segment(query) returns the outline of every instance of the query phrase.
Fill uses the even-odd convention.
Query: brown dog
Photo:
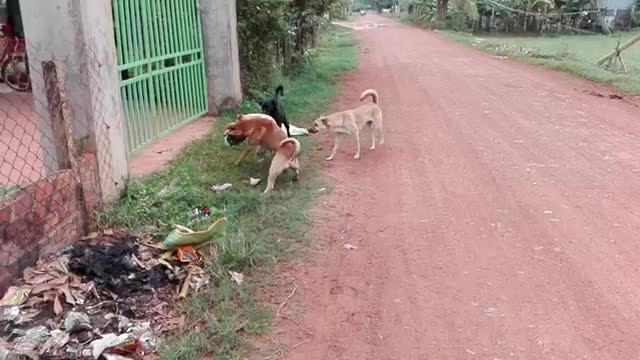
[[[237,139],[248,139],[248,145],[236,163],[237,164],[248,155],[251,151],[257,147],[262,147],[270,150],[275,154],[272,161],[269,171],[267,186],[264,193],[273,190],[277,177],[286,169],[291,168],[295,170],[296,178],[299,176],[299,165],[298,156],[300,152],[300,143],[295,138],[287,138],[286,134],[277,124],[273,118],[268,115],[262,114],[241,114],[236,117],[236,121],[226,126],[225,135]]]

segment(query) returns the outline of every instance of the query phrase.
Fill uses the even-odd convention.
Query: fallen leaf
[[[72,305],[76,305],[76,300],[72,294],[67,284],[59,289],[65,296],[66,302]]]
[[[50,290],[55,289],[57,286],[55,284],[47,283],[43,283],[45,284],[40,284],[33,287],[32,290],[32,294],[36,295],[44,292]]]
[[[48,284],[56,286],[60,286],[65,284],[68,282],[69,278],[68,276],[62,276],[53,279],[46,284]]]
[[[344,247],[349,250],[356,250],[357,248],[357,247],[353,245],[346,243],[348,244],[344,244]]]
[[[241,285],[242,284],[244,279],[244,275],[243,274],[232,271],[228,271],[231,276],[232,281],[234,281],[237,285]]]
[[[41,274],[43,275],[38,275],[28,278],[30,279],[25,279],[26,283],[33,285],[41,284],[49,281],[55,278],[53,276],[49,274]]]
[[[56,315],[60,315],[63,311],[63,308],[60,302],[59,297],[60,296],[56,296],[54,300],[53,309],[53,310]]]
[[[97,232],[91,232],[91,233],[87,235],[80,239],[83,240],[89,240],[97,238],[99,235],[99,233]]]
[[[64,258],[59,258],[48,266],[48,267],[57,272],[62,274],[66,274],[70,273],[66,265],[66,261],[69,259],[62,257]]]

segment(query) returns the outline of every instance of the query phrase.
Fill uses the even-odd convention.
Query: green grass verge
[[[512,57],[536,64],[542,65],[594,81],[611,85],[628,94],[640,94],[640,46],[637,45],[626,50],[623,54],[628,73],[623,73],[620,69],[614,68],[609,69],[596,65],[597,60],[606,55],[615,48],[619,40],[622,44],[637,33],[632,32],[628,33],[618,33],[610,36],[598,35],[552,35],[539,37],[529,36],[487,36],[482,34],[476,35],[444,31],[446,35],[452,39],[478,48],[500,56]]]
[[[267,269],[294,252],[304,240],[309,219],[308,214],[320,184],[317,174],[317,151],[312,138],[302,138],[301,177],[298,183],[291,182],[293,173],[285,173],[278,180],[275,191],[265,196],[260,193],[264,189],[270,158],[258,162],[252,154],[238,166],[234,165],[240,154],[241,147],[224,147],[222,133],[224,127],[233,117],[233,112],[223,114],[210,134],[204,139],[190,145],[165,169],[157,173],[130,181],[121,199],[98,216],[102,227],[126,227],[142,233],[152,232],[162,236],[172,230],[172,224],[187,224],[191,207],[199,205],[211,207],[213,214],[227,216],[226,237],[216,245],[217,257],[207,263],[214,285],[208,291],[193,296],[183,306],[189,324],[199,322],[205,326],[197,332],[191,326],[183,333],[162,342],[160,352],[162,359],[199,359],[205,354],[213,355],[217,359],[239,359],[249,347],[244,335],[265,333],[270,328],[271,314],[254,297],[252,285],[265,280],[268,273]],[[357,65],[355,44],[350,31],[332,27],[323,36],[309,63],[297,69],[291,76],[281,79],[285,87],[284,103],[291,123],[301,127],[307,126],[321,112],[326,110],[338,91],[337,76]],[[250,278],[241,287],[232,283],[227,272],[231,270],[248,274]],[[210,185],[228,183],[234,184],[231,190],[216,194],[209,190]],[[264,179],[257,188],[244,183],[250,176]],[[257,111],[257,105],[246,101],[240,106],[243,111]],[[204,228],[206,224],[195,224],[193,229]]]

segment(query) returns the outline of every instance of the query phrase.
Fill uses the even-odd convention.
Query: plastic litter
[[[92,350],[92,356],[97,360],[103,353],[107,349],[115,347],[121,345],[125,343],[131,338],[129,334],[116,335],[111,333],[110,334],[106,334],[100,339],[92,341],[90,345]]]
[[[190,245],[185,245],[187,246],[182,246],[177,249],[178,260],[183,263],[186,263],[195,262],[198,260],[198,256],[195,249]]]
[[[191,245],[196,247],[201,246],[210,241],[224,234],[226,219],[223,217],[218,219],[206,230],[196,232],[190,229],[180,225],[175,225],[176,229],[169,233],[162,243],[165,248],[172,249],[180,246]]]
[[[77,332],[90,330],[92,329],[91,322],[89,318],[86,314],[79,312],[74,312],[72,311],[67,314],[64,321],[64,326],[67,333],[73,333]]]
[[[19,317],[20,313],[20,308],[16,305],[12,305],[14,306],[4,306],[0,307],[0,321],[5,321],[12,322],[14,321]]]
[[[218,185],[212,185],[209,189],[215,192],[221,192],[230,189],[233,185],[230,183],[224,183],[226,184]]]
[[[20,305],[24,303],[27,299],[32,289],[24,287],[22,288],[13,286],[9,287],[2,299],[0,299],[0,306],[15,305]]]

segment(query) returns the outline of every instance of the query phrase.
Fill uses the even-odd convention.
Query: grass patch
[[[628,71],[627,75],[618,69],[609,69],[596,65],[597,60],[606,55],[615,48],[618,41],[624,43],[637,33],[632,32],[615,34],[610,36],[598,35],[552,35],[539,37],[531,36],[508,36],[504,35],[476,36],[469,34],[449,32],[444,32],[450,38],[500,56],[512,57],[566,72],[594,81],[611,85],[628,94],[640,94],[640,46],[633,46],[622,53]]]
[[[298,183],[291,182],[293,173],[284,173],[278,180],[275,191],[265,197],[261,193],[266,183],[270,157],[258,163],[252,155],[237,166],[233,164],[240,154],[241,147],[227,147],[223,145],[222,130],[234,115],[229,112],[222,115],[212,131],[206,138],[189,146],[166,168],[157,173],[131,180],[121,198],[98,216],[102,227],[127,227],[137,232],[152,233],[162,236],[172,230],[172,224],[187,224],[193,206],[208,206],[214,215],[225,215],[228,221],[226,237],[216,247],[218,257],[206,264],[216,285],[208,291],[194,296],[183,305],[189,324],[199,321],[205,326],[199,331],[189,330],[185,333],[163,341],[160,351],[162,359],[199,359],[205,354],[213,355],[217,359],[239,359],[248,348],[243,334],[259,334],[268,331],[272,316],[254,297],[251,284],[263,280],[268,272],[263,270],[286,258],[304,241],[309,220],[307,213],[311,209],[316,191],[320,185],[316,172],[318,154],[312,138],[302,138],[301,177]],[[309,125],[315,116],[326,109],[338,92],[337,76],[357,65],[355,43],[349,30],[330,28],[323,36],[312,60],[281,81],[285,87],[284,103],[291,123],[301,127]],[[250,274],[249,279],[241,287],[231,283],[227,272],[231,270]],[[209,190],[210,185],[228,183],[233,183],[233,189],[217,194]],[[242,183],[250,177],[261,177],[264,181],[256,188]],[[242,111],[258,111],[257,104],[245,101],[240,107]],[[190,224],[193,229],[205,228],[207,224]]]

